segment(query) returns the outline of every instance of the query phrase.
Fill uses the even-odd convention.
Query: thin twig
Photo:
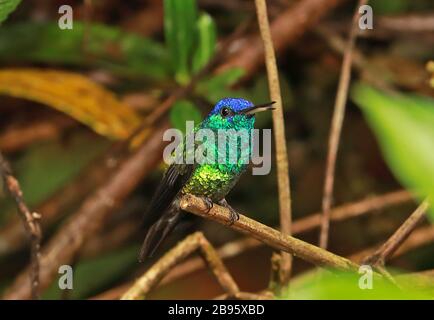
[[[434,242],[434,227],[431,225],[427,225],[416,230],[412,233],[409,236],[406,240],[389,258],[390,259],[403,255],[408,252],[428,244]],[[349,256],[349,259],[357,263],[361,263],[367,256],[375,252],[381,245],[377,245],[372,247],[362,250]]]
[[[425,200],[410,216],[394,233],[381,247],[372,254],[365,259],[364,258],[363,264],[368,264],[377,267],[383,267],[386,261],[401,245],[408,237],[411,233],[425,216],[426,212],[428,209],[429,205],[428,201]]]
[[[30,280],[31,299],[39,299],[40,255],[41,231],[38,220],[40,219],[40,215],[35,212],[31,212],[25,202],[23,197],[23,193],[21,189],[18,181],[13,175],[10,165],[0,151],[0,172],[5,186],[15,201],[26,231],[31,243],[31,257]]]
[[[201,232],[195,232],[180,242],[155,263],[144,275],[140,277],[128,291],[122,296],[121,300],[135,300],[144,299],[146,296],[174,266],[194,252],[199,249],[201,255],[216,278],[219,283],[228,295],[234,297],[239,293],[239,288],[226,268],[215,250]]]
[[[351,76],[351,69],[353,50],[358,32],[358,26],[357,22],[359,17],[359,7],[367,3],[367,0],[359,0],[353,17],[351,29],[348,42],[345,50],[336,99],[334,108],[334,112],[332,122],[328,146],[329,144],[327,159],[322,205],[323,215],[321,226],[319,243],[321,248],[327,248],[328,242],[330,219],[330,211],[332,204],[333,190],[337,152],[338,150],[340,136],[344,119],[346,102],[348,94],[348,89]]]
[[[279,211],[281,232],[291,236],[291,226],[292,220],[291,205],[290,182],[288,165],[287,146],[285,135],[285,129],[282,100],[276,59],[270,29],[268,18],[267,8],[265,0],[255,0],[258,22],[265,52],[265,58],[270,96],[272,101],[275,101],[275,109],[272,114],[275,142],[276,154],[277,176],[279,200]],[[282,252],[282,258],[280,262],[279,282],[282,287],[286,287],[290,278],[292,263],[292,255]]]
[[[332,268],[347,271],[358,271],[358,266],[349,260],[293,237],[282,233],[272,228],[262,224],[241,214],[239,220],[231,225],[230,211],[226,208],[214,204],[210,211],[203,200],[192,195],[186,195],[182,197],[180,205],[183,210],[220,223],[225,225],[229,225],[232,229],[251,236],[275,249],[287,252],[304,260],[312,263],[320,267]]]

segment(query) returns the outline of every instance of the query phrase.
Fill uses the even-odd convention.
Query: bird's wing
[[[192,174],[195,166],[191,164],[173,164],[170,165],[158,186],[152,198],[149,206],[144,218],[144,224],[149,225],[154,224],[163,214],[167,210],[183,187],[185,185]]]
[[[151,257],[165,239],[175,227],[181,215],[181,211],[179,206],[179,202],[176,198],[169,207],[150,228],[147,233],[142,245],[141,249],[139,253],[139,262],[145,261],[146,257]]]

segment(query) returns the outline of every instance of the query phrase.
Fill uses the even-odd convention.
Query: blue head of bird
[[[272,107],[273,102],[263,104],[259,105],[255,105],[250,101],[240,98],[224,98],[217,102],[213,109],[202,123],[201,127],[213,130],[226,129],[232,129],[236,130],[245,129],[253,129],[255,121],[255,114],[258,112],[274,109]]]

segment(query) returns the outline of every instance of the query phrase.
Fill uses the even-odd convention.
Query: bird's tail
[[[148,257],[152,256],[160,245],[175,227],[182,213],[181,212],[178,201],[174,201],[174,202],[161,217],[158,221],[153,224],[148,231],[141,248],[138,259],[142,262]]]

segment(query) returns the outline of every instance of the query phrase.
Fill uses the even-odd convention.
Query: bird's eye
[[[233,114],[233,112],[230,108],[226,107],[224,107],[220,110],[222,111],[220,112],[222,117],[225,118]]]

